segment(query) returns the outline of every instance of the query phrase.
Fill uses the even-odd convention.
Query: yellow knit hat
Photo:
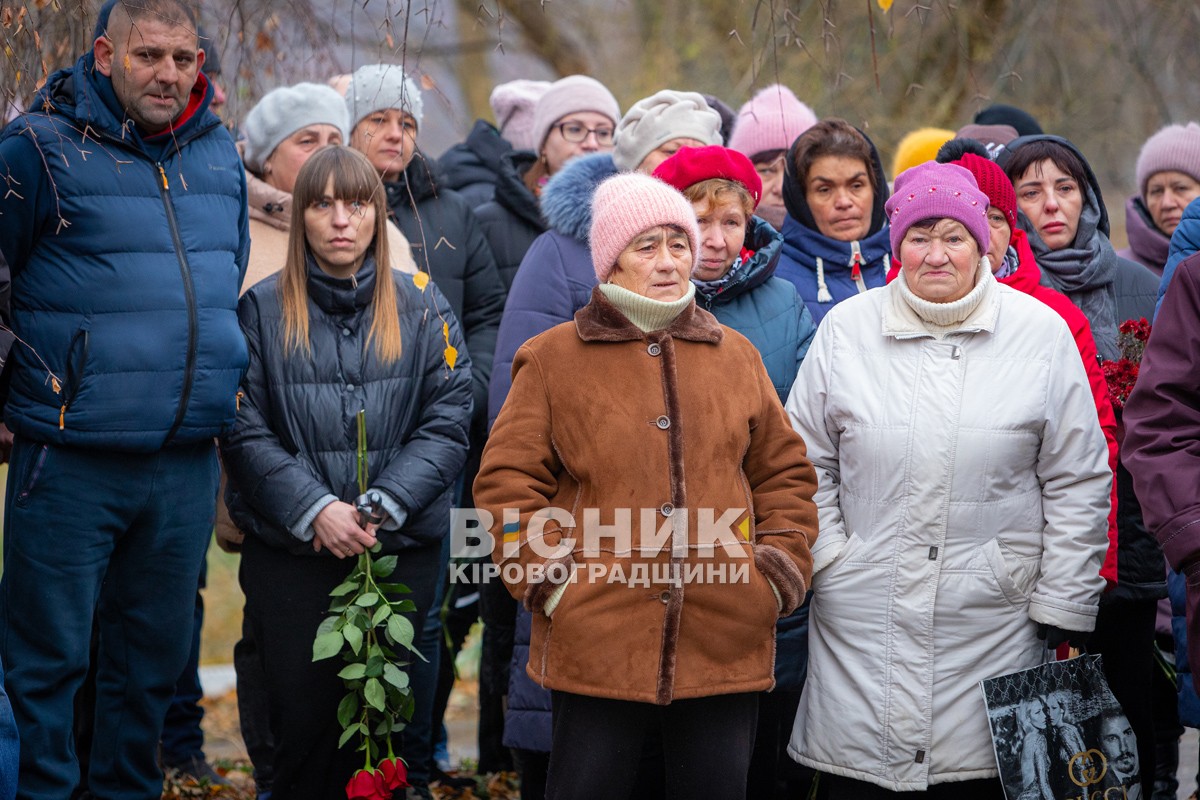
[[[943,144],[956,136],[955,131],[936,128],[919,128],[905,135],[898,144],[892,166],[891,175],[893,180],[904,171],[919,164],[934,160],[939,149]]]

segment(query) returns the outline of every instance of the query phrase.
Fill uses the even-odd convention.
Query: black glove
[[[1086,644],[1090,634],[1089,632],[1071,631],[1043,623],[1038,624],[1037,638],[1045,641],[1047,649],[1055,649],[1064,643],[1069,643],[1071,647],[1082,650]]]

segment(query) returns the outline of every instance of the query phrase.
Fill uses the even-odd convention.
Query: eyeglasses
[[[594,134],[598,144],[602,146],[613,144],[614,129],[610,127],[589,128],[584,124],[577,122],[556,123],[550,128],[559,130],[564,140],[570,143],[583,143],[590,134]]]

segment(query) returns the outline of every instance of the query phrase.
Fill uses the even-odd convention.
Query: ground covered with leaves
[[[163,800],[253,800],[256,796],[251,767],[241,741],[235,692],[231,691],[221,696],[204,700],[205,717],[203,724],[206,740],[206,751],[217,772],[229,781],[229,786],[214,785],[169,772],[164,781]],[[452,776],[472,779],[475,785],[462,789],[455,789],[435,784],[430,788],[436,800],[520,800],[515,772],[476,776],[471,760],[465,759],[460,769],[452,772]],[[473,712],[473,682],[460,682],[447,713],[448,718]]]

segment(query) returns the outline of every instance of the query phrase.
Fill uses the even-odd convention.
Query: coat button
[[[668,517],[672,515],[675,509],[675,507],[670,503],[664,503],[660,508],[661,515]]]
[[[656,421],[657,427],[663,430],[669,429],[671,423],[669,418],[665,415],[659,417]]]
[[[345,386],[346,391],[354,391],[355,387],[353,383],[349,383]]]
[[[665,604],[669,603],[671,595],[670,591],[663,591],[660,595],[660,600]]]
[[[647,350],[650,356],[658,357],[661,353],[661,346],[657,343],[652,343],[648,346]]]
[[[342,334],[347,337],[352,335],[352,331],[348,328],[343,328],[342,330]]]

